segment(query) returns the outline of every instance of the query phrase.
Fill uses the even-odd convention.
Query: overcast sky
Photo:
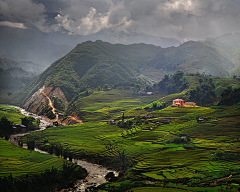
[[[88,35],[94,34],[102,30],[112,31],[110,33],[131,33],[129,32],[143,33],[160,37],[169,37],[181,40],[187,39],[194,40],[201,40],[210,37],[215,37],[223,34],[240,32],[240,0],[38,0],[0,0],[0,12],[1,20],[0,25],[6,25],[10,27],[25,28],[23,23],[28,22],[35,25],[44,32],[59,31],[67,31],[71,34]]]

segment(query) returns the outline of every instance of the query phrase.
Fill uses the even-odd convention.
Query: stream
[[[88,173],[88,175],[85,179],[81,180],[79,180],[74,184],[74,188],[65,189],[65,191],[84,192],[88,187],[97,186],[103,183],[107,182],[105,178],[105,175],[109,172],[113,172],[117,177],[118,173],[116,171],[110,170],[102,166],[97,164],[89,163],[90,162],[74,159],[73,158],[73,162],[78,163],[76,164],[86,169]],[[27,116],[30,116],[40,120],[40,123],[39,128],[41,128],[37,130],[24,133],[16,134],[10,136],[9,142],[14,143],[12,144],[18,145],[18,140],[19,138],[32,132],[45,130],[48,125],[50,125],[50,123],[46,121],[44,117],[28,112],[21,108],[16,106],[9,106],[12,107],[17,108],[21,113]],[[35,151],[42,153],[48,154],[48,153],[39,149],[35,148]],[[23,148],[27,148],[26,144],[25,146],[24,144]]]

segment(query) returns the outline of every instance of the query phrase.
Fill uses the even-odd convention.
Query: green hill
[[[42,88],[51,96],[64,97],[66,107],[69,102],[76,100],[80,93],[89,90],[107,88],[107,87],[122,88],[126,87],[139,88],[153,83],[165,74],[171,74],[178,70],[189,72],[197,72],[209,74],[216,76],[225,77],[229,76],[228,71],[233,69],[235,66],[223,52],[213,46],[205,43],[192,41],[184,43],[178,47],[162,48],[151,45],[141,44],[126,45],[116,44],[112,44],[100,41],[93,42],[89,41],[77,45],[70,53],[55,62],[32,82],[17,94],[10,98],[11,102],[15,104],[23,103],[24,107],[34,111],[38,107],[32,108],[28,105],[36,103],[31,96]],[[35,106],[45,102],[39,100]],[[57,95],[52,92],[58,92]],[[56,91],[57,87],[60,90]]]

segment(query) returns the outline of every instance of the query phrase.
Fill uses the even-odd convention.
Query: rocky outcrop
[[[68,107],[68,105],[69,103],[66,98],[64,94],[59,87],[56,87],[56,88],[52,86],[50,87],[46,87],[44,86],[41,88],[36,92],[27,100],[23,106],[26,110],[35,113],[40,113],[39,109],[42,109],[46,107],[42,107],[48,105],[49,102],[46,96],[47,95],[50,99],[52,95],[53,96],[58,97],[65,105],[65,111]]]

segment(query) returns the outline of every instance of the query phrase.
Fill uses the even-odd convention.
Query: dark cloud
[[[240,32],[240,25],[238,24],[240,19],[240,0],[149,0],[61,0],[17,0],[0,0],[0,13],[9,21],[15,22],[22,21],[31,22],[44,31],[58,30],[65,29],[71,34],[89,35],[97,33],[102,30],[111,31],[109,34],[126,33],[136,32],[137,33],[144,33],[160,37],[171,37],[183,40],[184,38],[196,40],[216,36],[227,33],[231,33]],[[47,16],[52,12],[57,12],[61,13],[55,19],[55,24],[49,24]]]

